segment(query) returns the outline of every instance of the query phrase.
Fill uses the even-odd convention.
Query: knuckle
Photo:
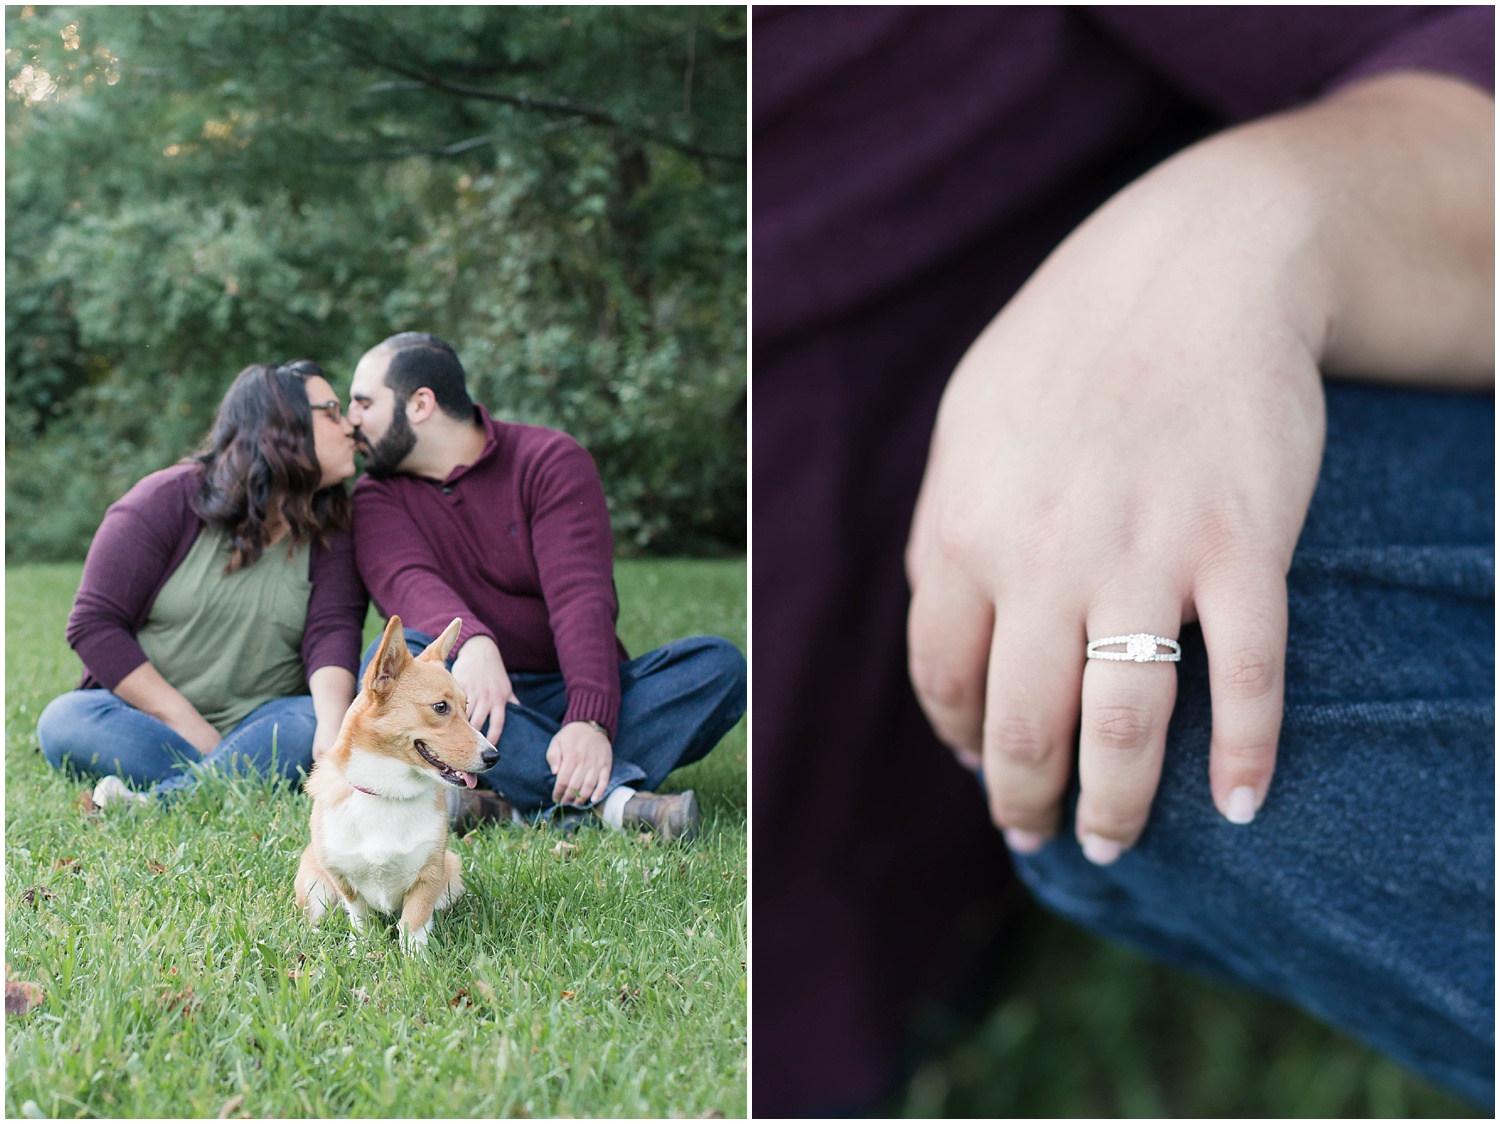
[[[1035,719],[1011,714],[985,715],[984,736],[985,745],[1011,763],[1025,767],[1038,767],[1050,759],[1053,747],[1043,728]]]
[[[1023,804],[1003,794],[992,795],[989,803],[991,820],[997,827],[1044,832],[1051,830],[1055,820],[1049,809]]]
[[[1277,680],[1276,664],[1268,652],[1260,648],[1240,648],[1232,651],[1220,659],[1218,677],[1220,684],[1237,698],[1252,699],[1263,697],[1275,688]]]
[[[1134,841],[1145,827],[1147,809],[1134,809],[1108,803],[1090,805],[1079,813],[1079,820],[1088,832],[1126,844]]]
[[[909,661],[909,674],[918,697],[927,705],[946,710],[959,710],[976,708],[982,703],[979,680],[956,674],[952,663],[914,650]]]
[[[1151,740],[1155,729],[1155,724],[1149,712],[1139,705],[1126,703],[1115,703],[1092,708],[1087,716],[1088,730],[1094,742],[1108,749],[1139,749]]]
[[[1212,754],[1216,759],[1216,765],[1224,770],[1228,775],[1238,778],[1259,777],[1274,760],[1275,743],[1267,744],[1245,741],[1230,741],[1220,738],[1213,741]]]

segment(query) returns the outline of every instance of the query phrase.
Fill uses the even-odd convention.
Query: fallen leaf
[[[170,990],[163,990],[158,997],[158,1004],[171,1010],[178,1010],[186,1017],[191,1017],[194,1012],[201,1004],[195,995],[192,988],[188,986],[174,992]]]
[[[52,867],[54,871],[64,871],[69,870],[77,866],[79,860],[77,856],[66,856],[54,860]]]
[[[576,992],[569,990],[565,990],[561,992],[561,998],[566,1001],[574,999],[576,996]]]
[[[75,806],[81,808],[85,814],[91,814],[99,811],[99,807],[94,801],[91,790],[85,788],[80,795],[74,801]]]
[[[642,990],[638,987],[631,991],[626,985],[621,985],[620,992],[617,998],[617,1002],[623,1007],[631,1005],[639,999]]]
[[[371,1003],[371,997],[365,989],[358,987],[352,988],[352,995],[360,1002],[366,1004]]]
[[[22,900],[29,905],[36,905],[39,899],[54,899],[57,895],[47,887],[41,886],[35,886],[25,891],[22,896]]]
[[[165,873],[167,869],[165,865],[157,861],[147,859],[146,864],[147,868],[153,873],[159,875]]]
[[[457,1007],[471,1004],[467,988],[460,988],[449,1001],[448,1005],[451,1007]]]
[[[23,1015],[42,1003],[44,994],[38,984],[31,982],[6,982],[5,987],[5,1015]]]
[[[288,979],[294,980],[302,978],[305,974],[304,972],[295,968],[287,970]]]
[[[242,1105],[245,1099],[245,1094],[238,1094],[231,1098],[222,1106],[217,1115],[217,1119],[226,1119]]]
[[[557,843],[552,850],[552,853],[560,858],[565,859],[570,858],[578,849],[578,845],[569,841],[564,840]]]

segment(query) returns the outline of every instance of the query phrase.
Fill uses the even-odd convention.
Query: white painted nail
[[[1226,818],[1232,823],[1242,825],[1252,823],[1256,813],[1256,794],[1253,788],[1246,786],[1240,786],[1231,791],[1227,804]]]
[[[1046,841],[1040,834],[1020,829],[1005,829],[1003,833],[1006,841],[1011,850],[1024,854],[1031,854],[1040,850]]]
[[[1082,848],[1085,855],[1089,860],[1097,865],[1108,865],[1116,861],[1121,854],[1122,848],[1118,842],[1092,834],[1088,834],[1083,837]]]

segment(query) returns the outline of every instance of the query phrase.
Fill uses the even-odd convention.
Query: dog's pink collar
[[[373,796],[379,796],[380,794],[353,784],[350,782],[346,782],[357,791]]]

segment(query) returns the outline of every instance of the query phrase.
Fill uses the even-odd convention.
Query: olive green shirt
[[[309,693],[300,648],[312,587],[309,575],[310,545],[299,546],[289,555],[285,543],[267,548],[255,563],[226,576],[224,572],[231,549],[227,534],[205,528],[162,588],[137,639],[153,665],[223,735],[260,706],[273,699]]]

